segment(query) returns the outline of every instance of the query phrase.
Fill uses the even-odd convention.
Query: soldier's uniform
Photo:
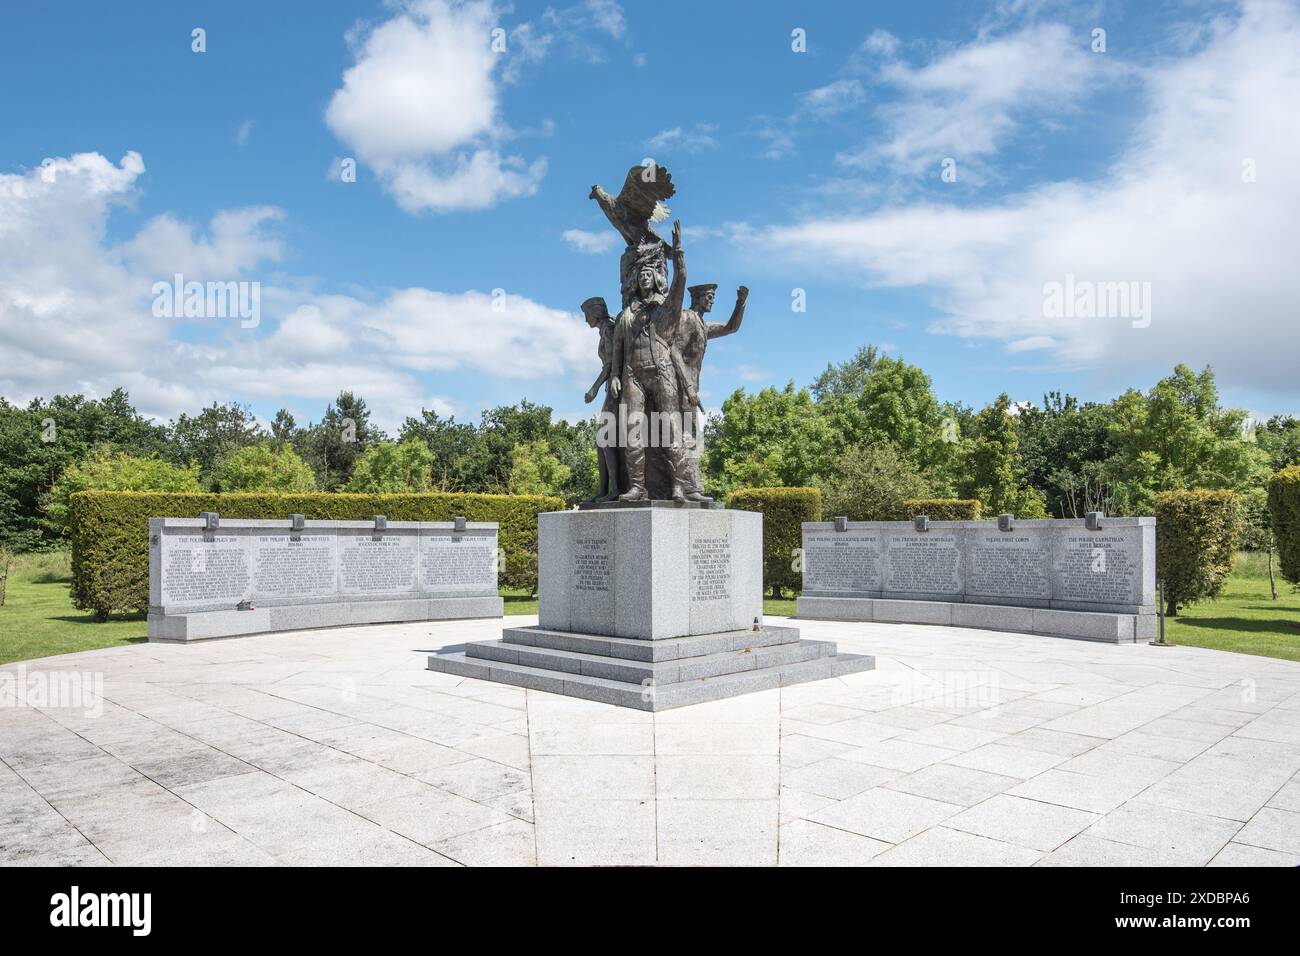
[[[670,476],[672,497],[681,498],[687,474],[681,429],[679,388],[677,374],[671,360],[671,341],[678,319],[665,302],[648,303],[638,299],[621,312],[615,332],[612,368],[622,372],[622,409],[627,430],[626,465],[632,490],[646,491],[647,447],[657,447],[664,456]]]

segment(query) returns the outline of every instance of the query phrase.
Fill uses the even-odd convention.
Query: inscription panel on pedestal
[[[567,585],[572,629],[589,633],[602,632],[613,633],[618,587],[616,580],[616,515],[611,512],[579,513],[571,523]]]
[[[804,589],[808,591],[873,592],[882,589],[881,538],[880,533],[850,530],[845,532],[825,531],[807,532],[804,536]]]
[[[732,565],[731,560],[731,538],[729,533],[716,534],[692,534],[689,543],[689,592],[692,605],[722,602],[729,604],[731,596]]]
[[[1045,602],[1051,598],[1051,557],[1045,532],[1035,533],[978,531],[968,532],[967,543],[966,593],[978,597],[1018,598]]]
[[[934,531],[922,533],[892,533],[887,536],[886,545],[887,570],[885,584],[886,591],[932,594],[952,594],[962,591],[961,570],[961,553],[957,534]]]

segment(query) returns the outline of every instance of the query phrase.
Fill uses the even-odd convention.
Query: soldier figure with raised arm
[[[621,409],[627,432],[626,460],[630,487],[619,499],[623,501],[639,501],[648,499],[646,471],[648,446],[665,457],[670,486],[669,497],[678,502],[687,501],[684,485],[687,475],[682,436],[678,375],[672,356],[672,345],[680,319],[686,276],[679,222],[674,224],[672,251],[675,273],[669,286],[662,248],[651,243],[640,245],[634,265],[637,292],[617,320],[611,369],[622,369]]]

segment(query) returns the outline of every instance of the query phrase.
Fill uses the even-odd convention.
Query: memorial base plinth
[[[628,638],[580,634],[537,627],[504,628],[501,641],[476,642],[428,657],[431,670],[648,711],[658,711],[873,669],[875,658],[865,655],[839,655],[833,642],[800,640],[798,628],[767,626],[751,629],[660,639]]]
[[[539,516],[539,624],[535,627],[505,627],[501,640],[472,643],[429,656],[428,669],[638,709],[656,711],[874,668],[874,657],[836,654],[834,643],[800,640],[797,627],[762,627],[762,514],[729,509],[675,507],[671,502],[654,501],[634,507],[544,513]]]
[[[172,614],[150,612],[147,621],[147,634],[151,642],[189,642],[262,633],[384,623],[398,623],[428,620],[449,620],[492,617],[503,618],[503,600],[498,596],[473,596],[382,601],[335,602],[326,604],[278,605],[240,610],[231,609]]]
[[[796,600],[797,618],[815,620],[926,624],[964,627],[1113,643],[1134,643],[1155,636],[1157,622],[1156,615],[1095,612],[955,602],[828,596],[801,596]]]

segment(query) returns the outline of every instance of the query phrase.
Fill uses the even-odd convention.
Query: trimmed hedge
[[[976,499],[908,499],[903,502],[904,513],[898,516],[900,520],[911,520],[914,516],[925,515],[935,521],[946,520],[960,521],[981,519],[981,502]]]
[[[772,590],[773,596],[780,598],[783,587],[793,590],[801,588],[802,578],[801,572],[794,569],[794,552],[802,546],[802,522],[821,520],[821,493],[817,487],[770,487],[766,488],[743,488],[733,491],[728,499],[729,507],[741,510],[756,511],[763,514],[764,553],[763,557],[764,585]]]
[[[1234,555],[1240,544],[1242,528],[1242,510],[1240,496],[1231,490],[1194,489],[1163,492],[1155,497],[1157,578],[1163,581],[1166,614],[1176,615],[1178,606],[1218,596],[1232,570]]]
[[[285,518],[295,512],[309,519],[362,520],[378,514],[394,521],[446,521],[460,514],[472,521],[490,521],[499,523],[498,544],[505,551],[506,565],[500,579],[503,586],[537,589],[537,513],[565,509],[564,501],[558,497],[452,493],[372,494],[321,493],[279,494],[269,493],[203,494],[107,491],[84,491],[71,495],[72,594],[75,605],[103,617],[118,610],[148,610],[148,517],[197,517],[201,511],[213,511],[227,518]]]
[[[1300,585],[1300,465],[1292,465],[1275,473],[1270,480],[1268,491],[1268,506],[1278,553],[1281,574],[1290,583]]]

